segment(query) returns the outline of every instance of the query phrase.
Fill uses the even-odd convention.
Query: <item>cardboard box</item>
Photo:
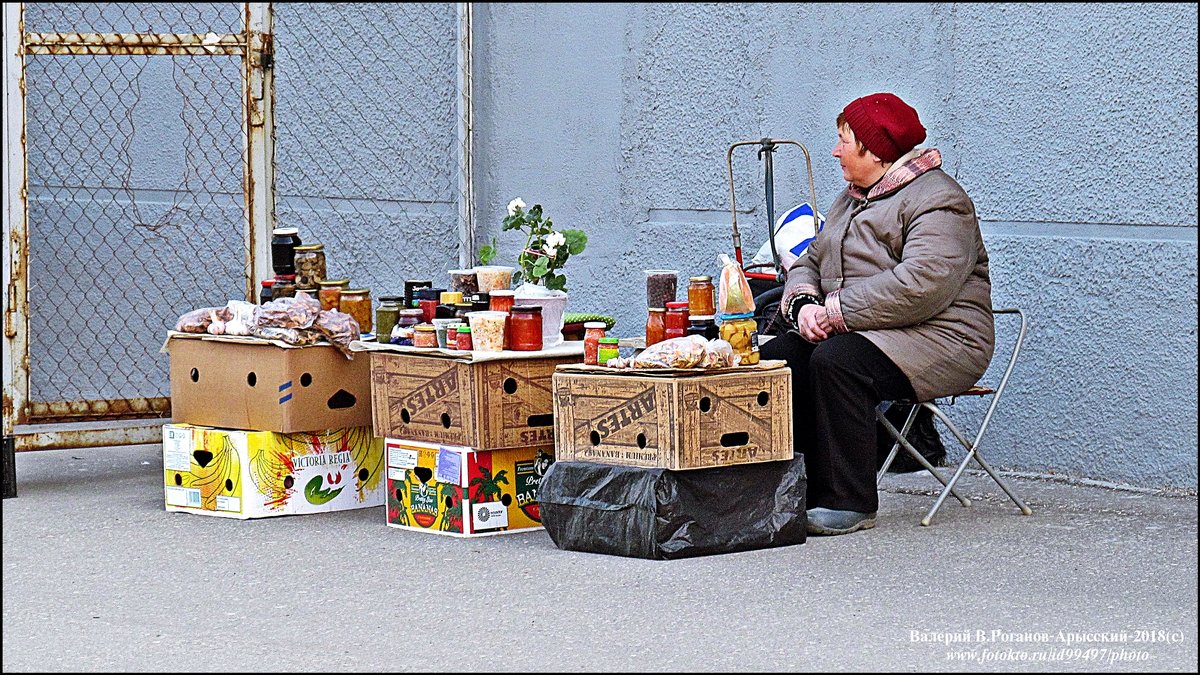
[[[557,364],[579,362],[578,356],[497,360],[479,362],[372,350],[370,359],[374,431],[379,436],[484,450],[553,446],[553,405],[551,397],[551,378]]]
[[[778,361],[767,361],[755,366],[733,368],[722,372],[654,373],[650,371],[616,371],[601,367],[561,366],[553,377],[556,456],[559,461],[576,461],[679,470],[792,459],[791,372]]]
[[[384,504],[384,456],[382,439],[373,436],[370,427],[335,429],[317,433],[280,434],[275,432],[216,429],[184,424],[170,424],[163,426],[163,442],[166,510],[243,519],[355,509]]]
[[[387,523],[390,527],[464,537],[518,532],[541,528],[541,514],[537,494],[542,477],[554,460],[552,447],[517,448],[483,451],[467,447],[445,446],[389,438],[385,440],[387,463]]]
[[[286,349],[266,341],[171,337],[166,347],[170,354],[170,371],[172,418],[175,422],[223,428],[287,433],[366,426],[371,424],[371,402],[368,358],[360,354],[349,360],[329,344]]]

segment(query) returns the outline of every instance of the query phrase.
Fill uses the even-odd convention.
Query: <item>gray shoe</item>
[[[807,510],[807,533],[818,535],[837,535],[850,533],[862,529],[870,529],[875,527],[877,512],[867,513],[843,510],[835,510],[818,507]]]

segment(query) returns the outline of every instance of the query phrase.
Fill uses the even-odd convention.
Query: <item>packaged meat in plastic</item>
[[[187,333],[206,333],[208,328],[216,317],[219,308],[210,307],[197,309],[180,316],[175,325],[174,330]]]
[[[634,369],[667,368],[693,368],[698,366],[705,360],[707,341],[704,337],[696,335],[668,339],[652,345],[633,358],[632,365]]]
[[[719,254],[719,258],[722,263],[722,267],[719,283],[719,305],[721,314],[746,314],[753,313],[756,307],[751,290],[742,270],[734,260],[730,259],[727,254]]]
[[[271,327],[282,328],[307,328],[311,327],[321,311],[319,302],[303,292],[299,292],[293,297],[284,297],[265,303],[259,309],[257,326],[261,328]]]
[[[708,342],[705,348],[705,355],[701,366],[707,369],[712,368],[718,368],[731,367],[739,364],[741,358],[735,352],[731,344],[723,339],[715,339]]]
[[[344,355],[349,359],[354,359],[349,349],[349,343],[360,338],[360,328],[357,322],[351,315],[335,310],[324,310],[319,312],[318,317],[314,324],[313,329],[319,332]]]

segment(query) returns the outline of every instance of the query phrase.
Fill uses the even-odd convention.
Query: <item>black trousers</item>
[[[795,452],[804,454],[807,476],[807,508],[821,507],[862,512],[876,512],[878,507],[876,478],[877,430],[875,410],[881,401],[915,397],[911,384],[901,370],[871,341],[856,333],[838,334],[816,344],[809,343],[794,332],[787,332],[762,346],[761,359],[784,359],[792,371],[793,405],[793,440]]]

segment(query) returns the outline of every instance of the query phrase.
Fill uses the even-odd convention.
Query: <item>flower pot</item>
[[[564,324],[563,320],[568,299],[568,294],[563,291],[553,291],[539,285],[524,283],[515,290],[515,296],[514,305],[538,305],[542,307],[543,335],[543,350],[563,343],[562,329]]]

